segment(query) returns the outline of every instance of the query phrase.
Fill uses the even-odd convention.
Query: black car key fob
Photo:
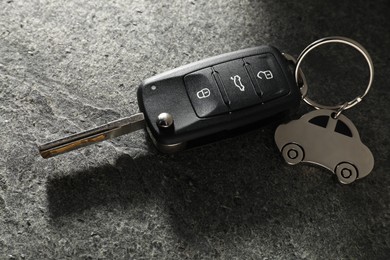
[[[199,61],[155,76],[144,81],[138,89],[138,100],[140,111],[144,113],[148,131],[157,147],[164,152],[174,152],[199,142],[198,140],[217,133],[234,129],[257,122],[264,119],[294,111],[298,108],[301,94],[289,69],[287,60],[276,48],[269,46],[261,46],[229,53]]]
[[[183,66],[147,79],[140,85],[137,94],[139,106],[141,113],[109,123],[105,125],[39,146],[40,154],[45,158],[51,157],[84,146],[121,135],[146,127],[156,147],[163,152],[172,153],[207,141],[213,141],[209,137],[240,128],[267,119],[290,113],[298,109],[301,97],[300,91],[295,81],[287,60],[279,50],[270,46],[261,46],[229,53],[210,58]]]

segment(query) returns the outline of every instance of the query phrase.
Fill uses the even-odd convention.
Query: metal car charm
[[[319,165],[335,173],[342,184],[349,184],[356,180],[367,176],[372,170],[374,166],[374,158],[369,148],[362,143],[358,132],[355,126],[348,118],[340,114],[338,118],[334,118],[335,112],[331,110],[321,109],[315,110],[304,115],[301,118],[279,126],[275,133],[275,141],[285,160],[288,164],[293,165],[303,162]]]
[[[342,114],[343,111],[353,107],[362,101],[370,89],[373,81],[374,69],[371,58],[365,48],[355,41],[344,37],[337,36],[324,38],[314,42],[305,48],[296,61],[290,57],[290,60],[296,63],[295,72],[295,79],[301,90],[302,98],[307,104],[317,109],[302,116],[301,118],[279,126],[276,130],[275,135],[275,141],[277,146],[286,162],[291,165],[297,164],[301,162],[305,162],[319,165],[335,173],[340,183],[345,184],[349,184],[370,174],[374,166],[374,158],[369,148],[362,143],[358,132],[352,121]],[[351,101],[345,102],[344,104],[332,106],[326,106],[319,104],[312,100],[307,96],[307,83],[300,68],[303,59],[313,49],[327,43],[340,43],[348,45],[354,48],[363,55],[368,64],[369,72],[369,81],[365,92]]]

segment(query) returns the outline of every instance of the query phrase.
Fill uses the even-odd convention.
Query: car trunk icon
[[[321,109],[306,114],[299,119],[279,126],[275,133],[275,141],[286,162],[292,165],[302,162],[310,163],[322,166],[335,173],[341,183],[348,184],[358,179],[366,176],[372,171],[374,164],[374,159],[370,150],[361,142],[359,134],[356,128],[350,120],[341,114],[337,119],[333,118],[335,112],[331,110]]]

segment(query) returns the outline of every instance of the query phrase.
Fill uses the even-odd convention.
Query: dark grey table
[[[387,259],[390,254],[390,182],[389,145],[390,5],[388,1],[177,1],[42,1],[4,0],[0,3],[0,259],[121,259],[209,259],[213,258],[230,259]],[[36,145],[137,112],[136,89],[141,80],[164,71],[214,55],[263,44],[271,44],[296,57],[305,46],[316,39],[332,35],[343,35],[359,41],[371,53],[376,69],[375,81],[372,90],[362,103],[345,113],[356,125],[363,141],[372,151],[377,161],[372,175],[349,186],[341,186],[329,171],[306,165],[286,166],[273,141],[274,124],[237,137],[173,155],[159,154],[142,131],[48,160],[39,157]],[[367,67],[362,58],[348,48],[329,46],[320,50],[304,66],[314,99],[327,104],[345,101],[362,93],[367,80]],[[302,103],[300,114],[311,109]]]

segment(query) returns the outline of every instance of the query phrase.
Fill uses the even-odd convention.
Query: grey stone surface
[[[118,1],[1,0],[0,8],[0,259],[214,259],[388,259],[390,254],[390,206],[389,121],[390,5],[388,1],[206,1],[202,0],[182,1]],[[345,114],[357,125],[364,143],[370,147],[376,159],[375,169],[370,176],[349,186],[340,186],[326,170],[305,165],[290,167],[284,163],[273,142],[273,125],[227,140],[169,156],[158,153],[142,131],[48,160],[39,157],[35,145],[137,112],[136,89],[142,80],[157,73],[210,56],[262,44],[271,44],[295,56],[311,41],[330,35],[344,35],[360,42],[370,51],[376,67],[375,83],[366,100]],[[305,68],[312,87],[312,94],[322,103],[342,101],[355,95],[364,88],[366,65],[349,50],[323,47],[324,53],[333,59],[313,58]],[[301,113],[309,110],[303,103]]]

